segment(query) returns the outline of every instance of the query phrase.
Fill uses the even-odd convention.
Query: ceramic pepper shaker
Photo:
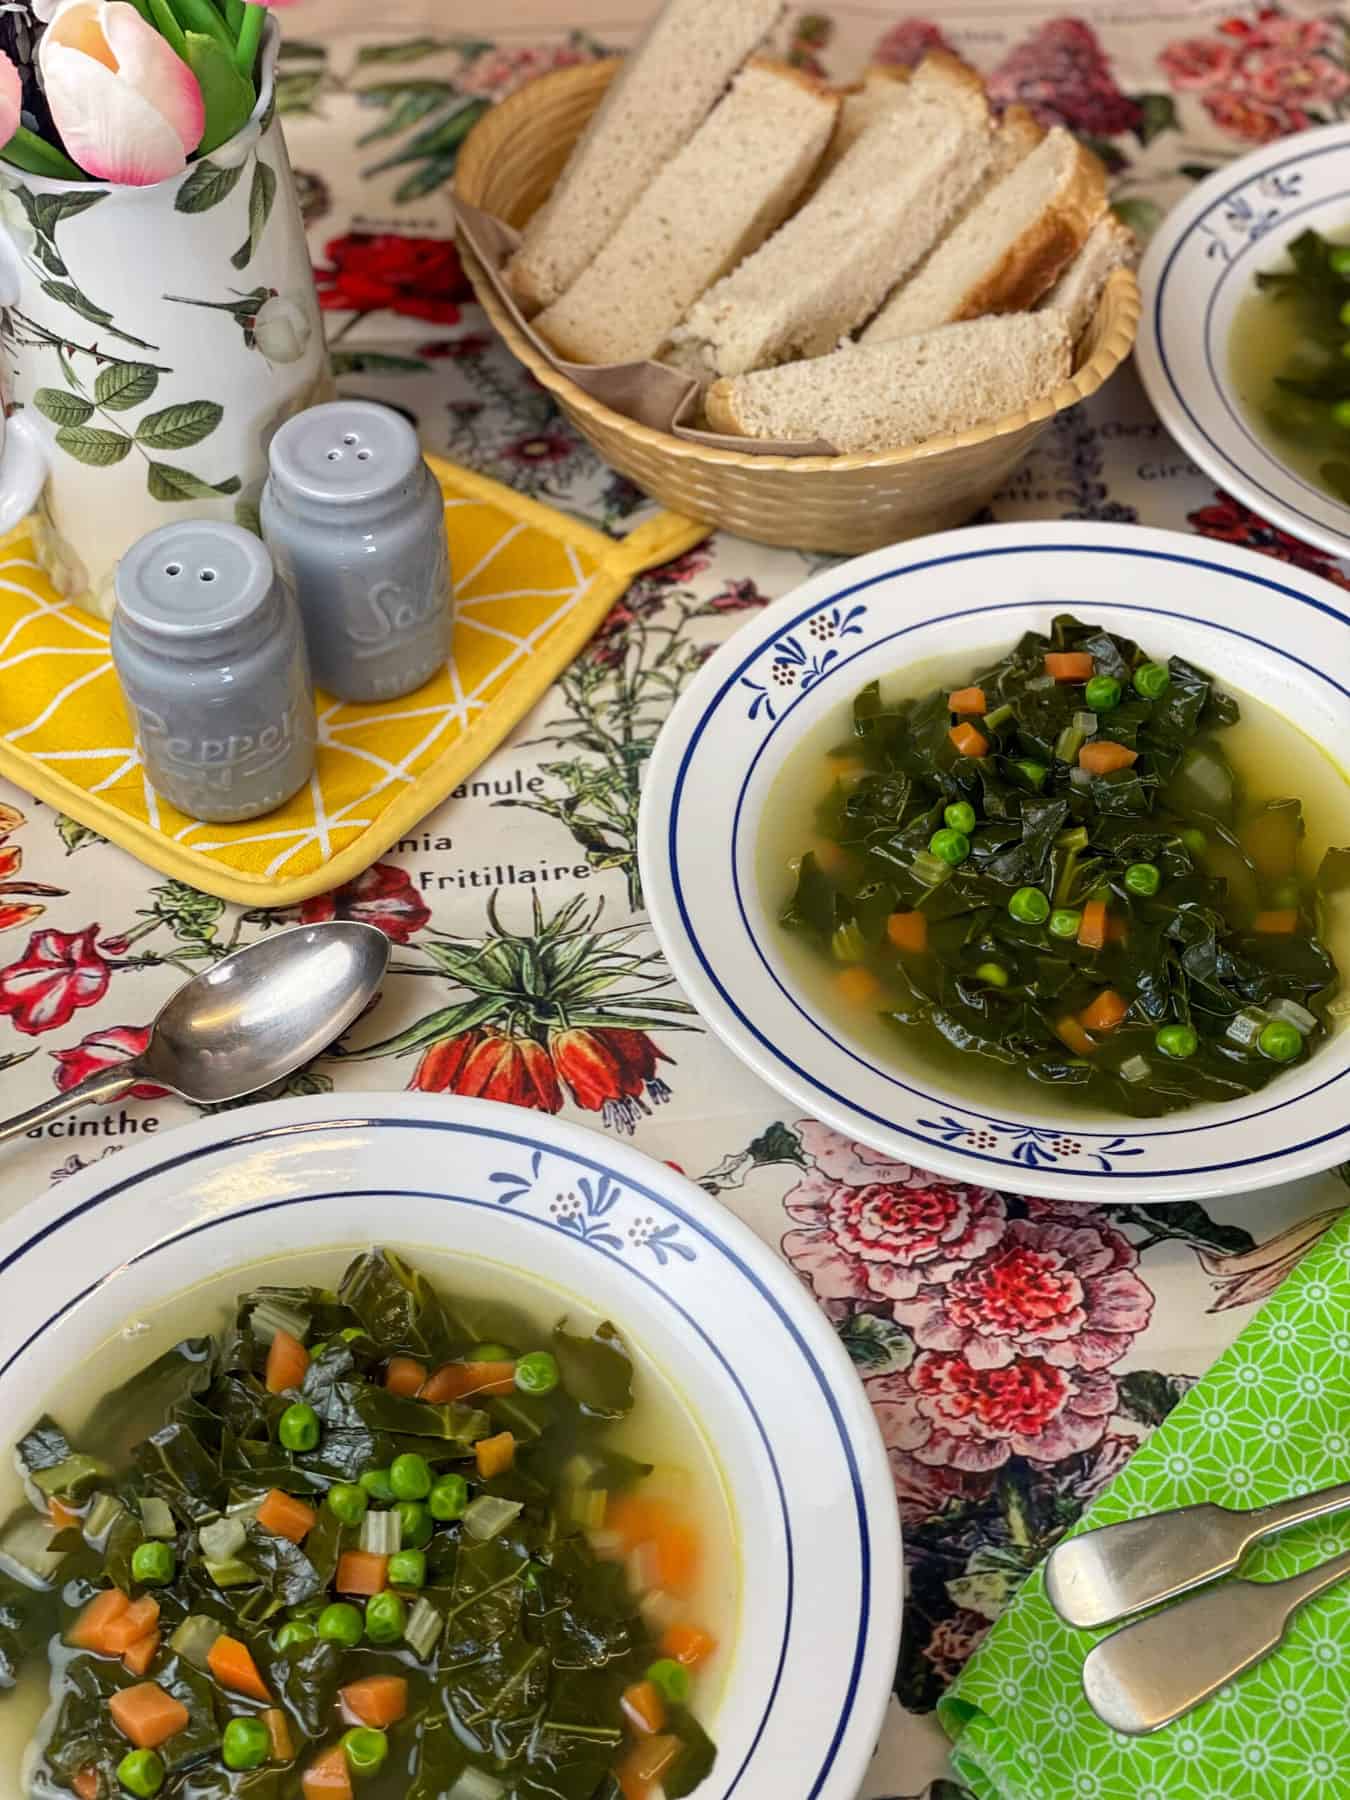
[[[387,700],[412,691],[443,667],[449,655],[451,630],[450,576],[442,496],[422,457],[416,434],[399,413],[371,402],[342,400],[298,413],[277,431],[270,447],[270,474],[261,498],[261,527],[277,567],[299,601],[315,680],[327,692],[347,701]]]
[[[269,812],[289,799],[310,778],[315,758],[315,712],[303,634],[294,600],[276,576],[270,557],[255,535],[226,522],[196,519],[165,526],[142,537],[121,559],[116,572],[117,605],[110,634],[114,664],[133,718],[149,780],[157,792],[184,814],[211,822],[237,822]]]

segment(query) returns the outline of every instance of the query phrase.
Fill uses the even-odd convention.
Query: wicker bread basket
[[[497,300],[481,266],[466,245],[463,259],[480,302],[509,347],[556,399],[577,429],[607,462],[671,508],[755,540],[802,549],[850,554],[961,523],[985,504],[1010,475],[1053,415],[1095,392],[1130,354],[1139,316],[1139,292],[1132,272],[1114,273],[1079,350],[1079,367],[1070,379],[1032,408],[971,430],[895,451],[792,458],[732,452],[704,447],[636,423],[597,402],[540,355]],[[467,138],[458,159],[455,188],[458,197],[520,229],[546,197],[575,141],[621,63],[618,58],[556,71],[538,78],[486,113]]]

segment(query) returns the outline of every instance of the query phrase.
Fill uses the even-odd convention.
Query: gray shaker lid
[[[339,506],[375,501],[406,482],[422,460],[418,436],[400,413],[377,403],[359,400],[340,400],[312,407],[291,418],[274,434],[268,454],[272,479],[283,492],[310,504]]]
[[[141,537],[119,561],[115,581],[118,606],[126,621],[155,638],[180,641],[230,631],[246,623],[267,601],[274,583],[273,563],[263,543],[249,531],[228,522],[199,518],[166,525]]]

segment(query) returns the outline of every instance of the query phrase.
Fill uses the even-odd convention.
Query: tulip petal
[[[0,51],[0,145],[8,143],[21,123],[22,83],[17,68],[8,56]]]
[[[183,172],[187,163],[181,137],[159,112],[118,75],[81,52],[44,41],[41,55],[48,104],[67,151],[82,168],[97,178],[125,185],[149,185]]]
[[[196,149],[202,138],[205,125],[205,109],[200,86],[194,74],[163,37],[144,20],[134,6],[123,0],[103,0],[99,13],[103,32],[116,60],[119,77],[152,104],[176,133],[185,155]]]

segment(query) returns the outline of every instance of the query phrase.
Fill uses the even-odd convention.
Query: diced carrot
[[[1291,805],[1269,807],[1253,817],[1240,833],[1241,844],[1258,873],[1265,879],[1275,882],[1293,873],[1298,851],[1300,816],[1299,809]]]
[[[393,1357],[386,1368],[385,1385],[390,1392],[406,1397],[416,1396],[427,1381],[428,1371],[425,1365],[409,1357]]]
[[[283,1329],[278,1329],[269,1348],[265,1372],[265,1384],[268,1391],[274,1394],[301,1387],[310,1361],[309,1354],[299,1341]]]
[[[158,1626],[160,1610],[159,1601],[147,1593],[129,1604],[103,1631],[103,1647],[107,1654],[122,1656],[135,1644]]]
[[[1078,1014],[1079,1022],[1086,1030],[1100,1033],[1114,1030],[1125,1019],[1130,1005],[1118,993],[1108,988],[1101,991],[1089,1005]]]
[[[1130,767],[1138,760],[1138,752],[1123,745],[1109,740],[1096,739],[1082,745],[1078,754],[1078,766],[1093,775],[1103,775]]]
[[[1082,948],[1099,949],[1106,943],[1108,925],[1106,900],[1090,900],[1084,905],[1076,941]]]
[[[369,1597],[384,1591],[387,1585],[388,1556],[358,1550],[343,1552],[339,1557],[334,1586],[339,1593]]]
[[[514,1462],[516,1442],[513,1434],[508,1431],[478,1441],[474,1448],[479,1476],[486,1480],[503,1473],[512,1467]]]
[[[158,1651],[162,1636],[158,1629],[154,1629],[129,1647],[123,1654],[122,1661],[128,1672],[139,1678],[143,1678],[148,1672]]]
[[[373,1728],[383,1729],[403,1718],[407,1713],[408,1685],[405,1678],[391,1675],[375,1675],[352,1682],[340,1690],[342,1702],[354,1721]]]
[[[983,690],[979,685],[953,691],[950,695],[948,703],[949,709],[952,713],[971,715],[984,715],[987,710],[986,698]]]
[[[1070,1050],[1079,1055],[1090,1055],[1096,1046],[1083,1029],[1078,1020],[1071,1015],[1067,1015],[1055,1021],[1053,1027],[1055,1033]]]
[[[190,1716],[186,1707],[154,1682],[146,1682],[113,1693],[108,1700],[109,1713],[116,1727],[138,1748],[154,1749],[188,1725]]]
[[[1286,908],[1258,912],[1253,921],[1253,929],[1256,933],[1275,935],[1288,935],[1297,932],[1299,917],[1298,908]]]
[[[662,1695],[653,1682],[645,1680],[629,1685],[621,1696],[621,1708],[635,1730],[644,1735],[656,1735],[662,1731],[666,1722],[666,1711]]]
[[[1108,943],[1119,942],[1123,943],[1128,941],[1129,933],[1129,921],[1124,915],[1116,916],[1108,914],[1106,929],[1106,939]]]
[[[858,1005],[870,1004],[881,992],[881,984],[869,970],[860,965],[851,965],[838,972],[836,983],[841,996],[851,1004]]]
[[[696,1533],[678,1517],[674,1509],[664,1501],[636,1495],[622,1495],[611,1500],[605,1516],[605,1531],[615,1534],[627,1554],[644,1549],[650,1552],[653,1586],[671,1593],[687,1592],[696,1577],[699,1558],[699,1543]]]
[[[639,1544],[657,1537],[670,1521],[670,1509],[664,1502],[648,1498],[640,1493],[613,1494],[608,1501],[604,1521],[604,1532],[616,1536],[625,1552],[631,1551]]]
[[[887,932],[890,942],[904,954],[922,954],[927,948],[928,925],[926,915],[920,911],[891,913],[887,921]]]
[[[1084,652],[1052,652],[1045,655],[1045,672],[1059,682],[1085,682],[1093,676],[1095,666],[1093,656]]]
[[[72,1646],[106,1654],[105,1634],[110,1625],[128,1610],[130,1604],[128,1596],[119,1588],[110,1588],[97,1594],[86,1605],[68,1634],[67,1640]]]
[[[811,846],[819,867],[830,875],[844,876],[854,867],[855,861],[853,854],[842,846],[828,839],[820,839]]]
[[[78,1771],[71,1781],[71,1787],[78,1800],[99,1800],[99,1777],[97,1767],[90,1765]]]
[[[302,1790],[305,1800],[354,1800],[350,1771],[345,1752],[339,1744],[321,1753],[302,1774]]]
[[[82,1516],[78,1510],[69,1506],[58,1497],[53,1497],[49,1502],[48,1510],[50,1523],[55,1531],[60,1531],[77,1524]]]
[[[950,729],[948,734],[950,741],[962,756],[981,758],[987,753],[989,747],[988,740],[976,727],[967,722],[963,722]]]
[[[270,1708],[259,1714],[269,1733],[270,1743],[270,1760],[275,1763],[293,1762],[296,1752],[288,1718],[280,1709]]]
[[[513,1361],[447,1363],[437,1370],[425,1382],[420,1391],[420,1398],[439,1403],[451,1402],[481,1395],[501,1395],[513,1392],[515,1365]]]
[[[680,1752],[682,1740],[672,1735],[661,1735],[648,1738],[636,1744],[614,1772],[624,1800],[652,1800],[658,1783]]]
[[[675,1625],[668,1628],[661,1641],[661,1648],[664,1655],[690,1668],[696,1667],[713,1654],[717,1647],[715,1639],[706,1631],[687,1625]]]
[[[243,1642],[228,1635],[223,1635],[215,1639],[207,1656],[208,1669],[220,1686],[266,1703],[271,1699],[271,1695],[258,1670],[251,1653]]]
[[[305,1503],[281,1490],[274,1488],[269,1492],[257,1513],[257,1522],[263,1530],[296,1544],[300,1544],[317,1521],[317,1512]]]

